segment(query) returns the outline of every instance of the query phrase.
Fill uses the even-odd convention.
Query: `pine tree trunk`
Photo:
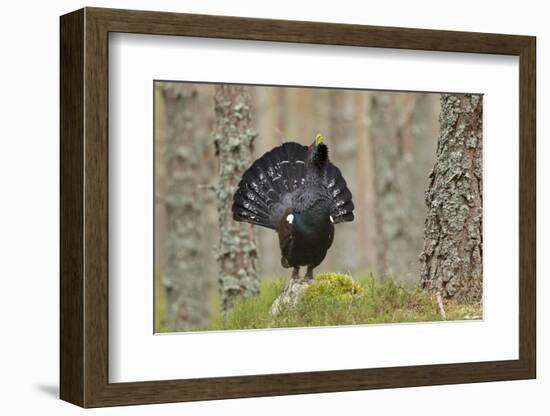
[[[251,113],[249,96],[246,87],[230,85],[217,85],[215,91],[215,107],[216,119],[214,133],[214,141],[219,164],[219,182],[216,189],[220,238],[217,254],[217,258],[219,265],[219,281],[221,293],[221,309],[225,312],[232,307],[236,299],[259,294],[259,280],[255,265],[257,254],[253,227],[246,223],[237,222],[233,220],[231,208],[234,194],[241,176],[251,163],[253,147],[253,142],[257,134],[251,126]]]
[[[371,98],[370,119],[370,133],[372,145],[374,172],[376,232],[377,271],[380,277],[389,277],[399,280],[405,279],[410,272],[412,262],[417,260],[411,250],[411,238],[409,234],[407,200],[404,187],[407,176],[407,164],[404,156],[403,129],[407,121],[403,116],[401,109],[401,99],[399,93],[372,93]]]
[[[460,302],[473,303],[481,300],[482,292],[482,102],[479,96],[464,94],[457,95],[445,94],[441,96],[440,130],[435,165],[429,177],[429,184],[426,193],[426,202],[428,209],[424,234],[424,249],[420,256],[421,266],[421,283],[424,288],[435,291],[443,298],[452,298]]]
[[[166,110],[167,138],[164,156],[166,169],[166,196],[164,200],[166,211],[166,239],[165,243],[166,261],[164,284],[167,293],[165,323],[173,331],[183,331],[207,324],[209,312],[206,296],[208,281],[205,276],[200,255],[204,250],[201,235],[201,192],[199,188],[200,150],[201,143],[195,135],[196,129],[193,116],[197,111],[197,92],[192,86],[179,83],[168,83],[163,86]]]

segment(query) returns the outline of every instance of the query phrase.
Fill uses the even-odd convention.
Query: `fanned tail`
[[[291,193],[295,190],[304,182],[306,173],[305,162],[307,155],[307,147],[294,142],[288,142],[271,150],[255,161],[248,170],[244,173],[234,197],[232,209],[234,220],[243,221],[273,229],[278,225],[286,209],[291,206]]]
[[[339,169],[330,162],[325,171],[324,181],[332,199],[331,211],[331,215],[335,224],[342,222],[349,222],[354,220],[354,213],[353,215],[354,205],[352,199],[352,195]]]

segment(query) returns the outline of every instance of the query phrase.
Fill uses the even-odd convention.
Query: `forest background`
[[[243,105],[241,117],[250,142],[245,144],[248,150],[240,154],[241,161],[224,159],[219,136],[229,119],[220,110],[220,100],[233,98],[215,96],[222,93],[218,84],[155,82],[155,281],[156,325],[158,331],[186,330],[211,327],[213,320],[219,319],[220,300],[223,296],[223,283],[220,279],[220,230],[232,220],[220,220],[220,209],[227,212],[227,200],[246,166],[272,148],[290,140],[309,145],[318,133],[325,135],[331,160],[342,172],[352,193],[355,206],[355,221],[336,226],[334,243],[316,273],[339,272],[361,279],[368,277],[378,283],[390,281],[393,288],[417,288],[429,272],[430,259],[422,256],[431,237],[426,232],[429,214],[428,206],[435,197],[429,193],[434,181],[430,175],[439,158],[450,159],[438,146],[445,121],[439,118],[445,111],[445,95],[434,93],[395,92],[315,88],[256,86],[236,86],[238,105]],[[277,235],[271,230],[254,226],[254,268],[263,289],[270,288],[261,282],[272,282],[288,277],[289,272],[281,267]],[[480,315],[478,292],[467,304],[476,303],[477,310],[461,310],[456,319]],[[236,162],[234,178],[224,178],[219,165]],[[479,162],[481,162],[481,124],[475,134],[479,136]],[[481,214],[481,188],[478,200],[473,208]],[[429,305],[431,318],[438,312],[436,303]],[[409,316],[409,320],[424,320],[426,316]],[[482,267],[480,252],[477,267]],[[465,229],[469,224],[462,222],[460,226]],[[405,301],[398,295],[394,301]],[[476,223],[481,229],[481,217]]]

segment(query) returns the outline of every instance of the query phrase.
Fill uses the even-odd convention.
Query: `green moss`
[[[214,312],[210,325],[195,330],[225,330],[325,326],[438,321],[442,320],[436,300],[428,293],[413,285],[399,284],[389,278],[380,281],[371,274],[362,275],[354,279],[347,275],[334,273],[316,275],[314,284],[306,289],[295,306],[284,305],[276,317],[270,313],[271,304],[284,290],[287,283],[287,278],[263,279],[259,295],[239,300],[231,311],[223,314],[218,311]],[[467,305],[450,302],[446,307],[447,320],[481,319],[482,314],[481,305]]]
[[[312,303],[322,298],[333,298],[340,302],[349,302],[352,300],[353,296],[361,294],[363,290],[350,276],[339,273],[326,273],[315,276],[315,283],[308,287],[304,292],[302,296],[302,302]]]
[[[165,315],[166,297],[166,293],[165,289],[162,284],[162,274],[159,270],[155,274],[155,324],[154,333],[160,333],[171,332],[170,328],[165,325]]]

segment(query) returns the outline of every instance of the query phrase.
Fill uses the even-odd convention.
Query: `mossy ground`
[[[196,330],[228,330],[345,325],[442,321],[436,301],[429,293],[411,285],[398,284],[391,279],[380,280],[369,274],[353,279],[345,275],[334,273],[327,273],[316,276],[316,283],[306,290],[296,305],[283,307],[278,315],[274,316],[269,312],[273,302],[285,288],[288,279],[263,279],[260,295],[239,301],[229,313],[222,315],[217,306],[217,299],[213,299],[213,314],[209,326]],[[446,304],[446,320],[480,319],[482,314],[481,305],[462,305],[451,302]],[[157,326],[159,332],[168,332],[168,328]]]

